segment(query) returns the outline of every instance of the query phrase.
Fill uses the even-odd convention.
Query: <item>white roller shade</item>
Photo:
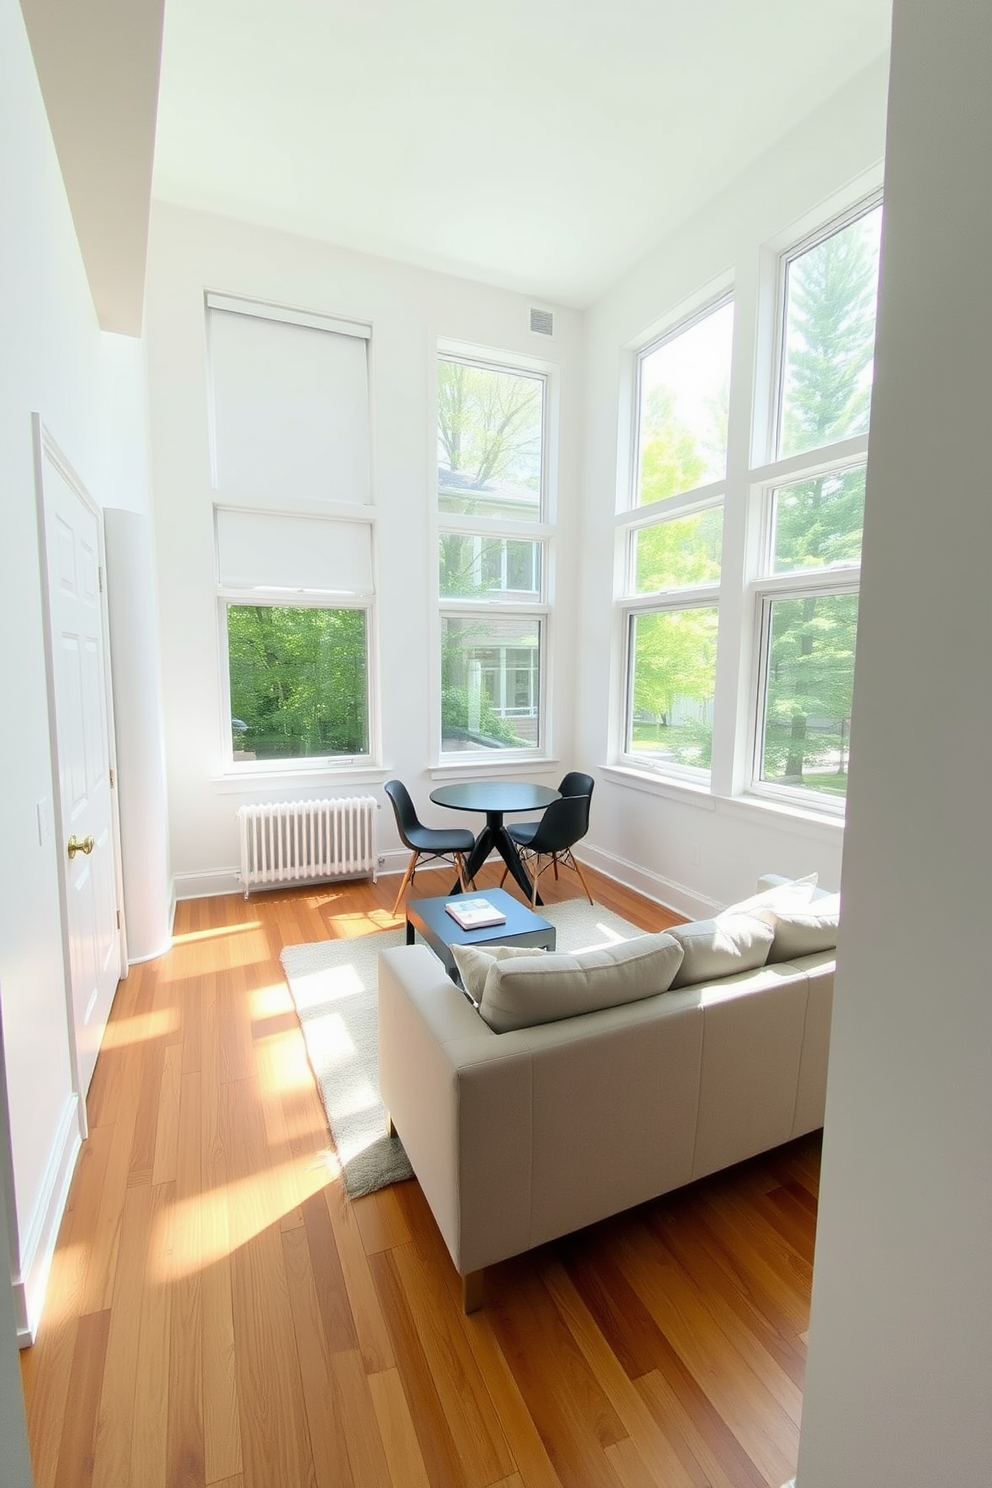
[[[231,500],[255,500],[291,507],[308,500],[362,504],[370,502],[367,328],[351,327],[338,331],[272,318],[274,312],[263,306],[265,314],[228,310],[207,302],[214,479],[215,488]]]
[[[367,597],[373,592],[371,530],[369,523],[228,510],[219,507],[216,512],[218,579],[222,588],[239,590],[259,588]]]

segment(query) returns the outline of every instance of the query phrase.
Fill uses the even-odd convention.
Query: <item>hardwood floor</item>
[[[416,1181],[349,1203],[343,1200],[324,1117],[278,959],[282,945],[388,929],[395,879],[179,904],[172,951],[134,970],[121,984],[89,1096],[90,1135],[81,1154],[59,1240],[39,1341],[21,1357],[37,1488],[207,1488],[619,1488],[779,1488],[795,1472],[813,1252],[819,1153],[817,1139],[804,1140],[490,1270],[486,1310],[464,1317],[458,1280]],[[599,901],[646,929],[661,929],[675,917],[589,870],[590,886]],[[545,897],[575,897],[575,879],[565,874]],[[445,892],[446,878],[423,873],[419,892]]]

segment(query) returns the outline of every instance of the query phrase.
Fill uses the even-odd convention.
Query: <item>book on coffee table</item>
[[[445,903],[445,909],[463,930],[473,930],[504,923],[507,917],[489,901],[482,897]]]

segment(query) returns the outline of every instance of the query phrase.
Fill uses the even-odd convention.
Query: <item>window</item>
[[[207,295],[216,562],[221,639],[224,752],[231,769],[284,769],[289,762],[340,764],[370,757],[372,750],[373,527],[368,452],[368,328],[216,295]]]
[[[442,353],[438,360],[438,472],[441,717],[441,756],[500,751],[540,752],[546,748],[543,708],[548,624],[548,556],[552,529],[548,520],[547,471],[548,378],[544,373]]]
[[[780,279],[781,346],[777,376],[775,462],[762,470],[758,485],[764,534],[753,590],[757,609],[757,703],[752,788],[829,807],[846,795],[865,488],[867,440],[873,364],[881,210],[877,202],[800,244],[782,257]]]
[[[727,418],[734,306],[728,298],[713,305],[639,353],[634,475],[629,510],[620,519],[624,579],[621,606],[626,663],[621,756],[638,768],[706,778],[711,768],[716,672],[716,659],[727,459]]]
[[[843,811],[851,746],[851,718],[882,207],[874,198],[827,223],[777,256],[777,273],[761,281],[757,340],[731,363],[734,310],[729,298],[705,306],[636,353],[631,468],[626,507],[617,514],[617,642],[619,651],[616,759],[621,766],[706,786],[725,796],[739,790],[829,814]],[[751,432],[728,445],[730,427]],[[734,623],[721,635],[718,620],[730,613]]]
[[[369,749],[367,691],[367,614],[361,609],[230,604],[226,605],[233,759],[260,761],[366,755]]]

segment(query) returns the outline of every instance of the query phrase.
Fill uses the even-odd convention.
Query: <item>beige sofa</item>
[[[481,1303],[481,1269],[816,1129],[823,1120],[834,959],[830,949],[552,1022],[494,1033],[427,947],[416,945],[383,952],[379,964],[379,1032],[381,1093],[463,1283],[466,1311]]]

